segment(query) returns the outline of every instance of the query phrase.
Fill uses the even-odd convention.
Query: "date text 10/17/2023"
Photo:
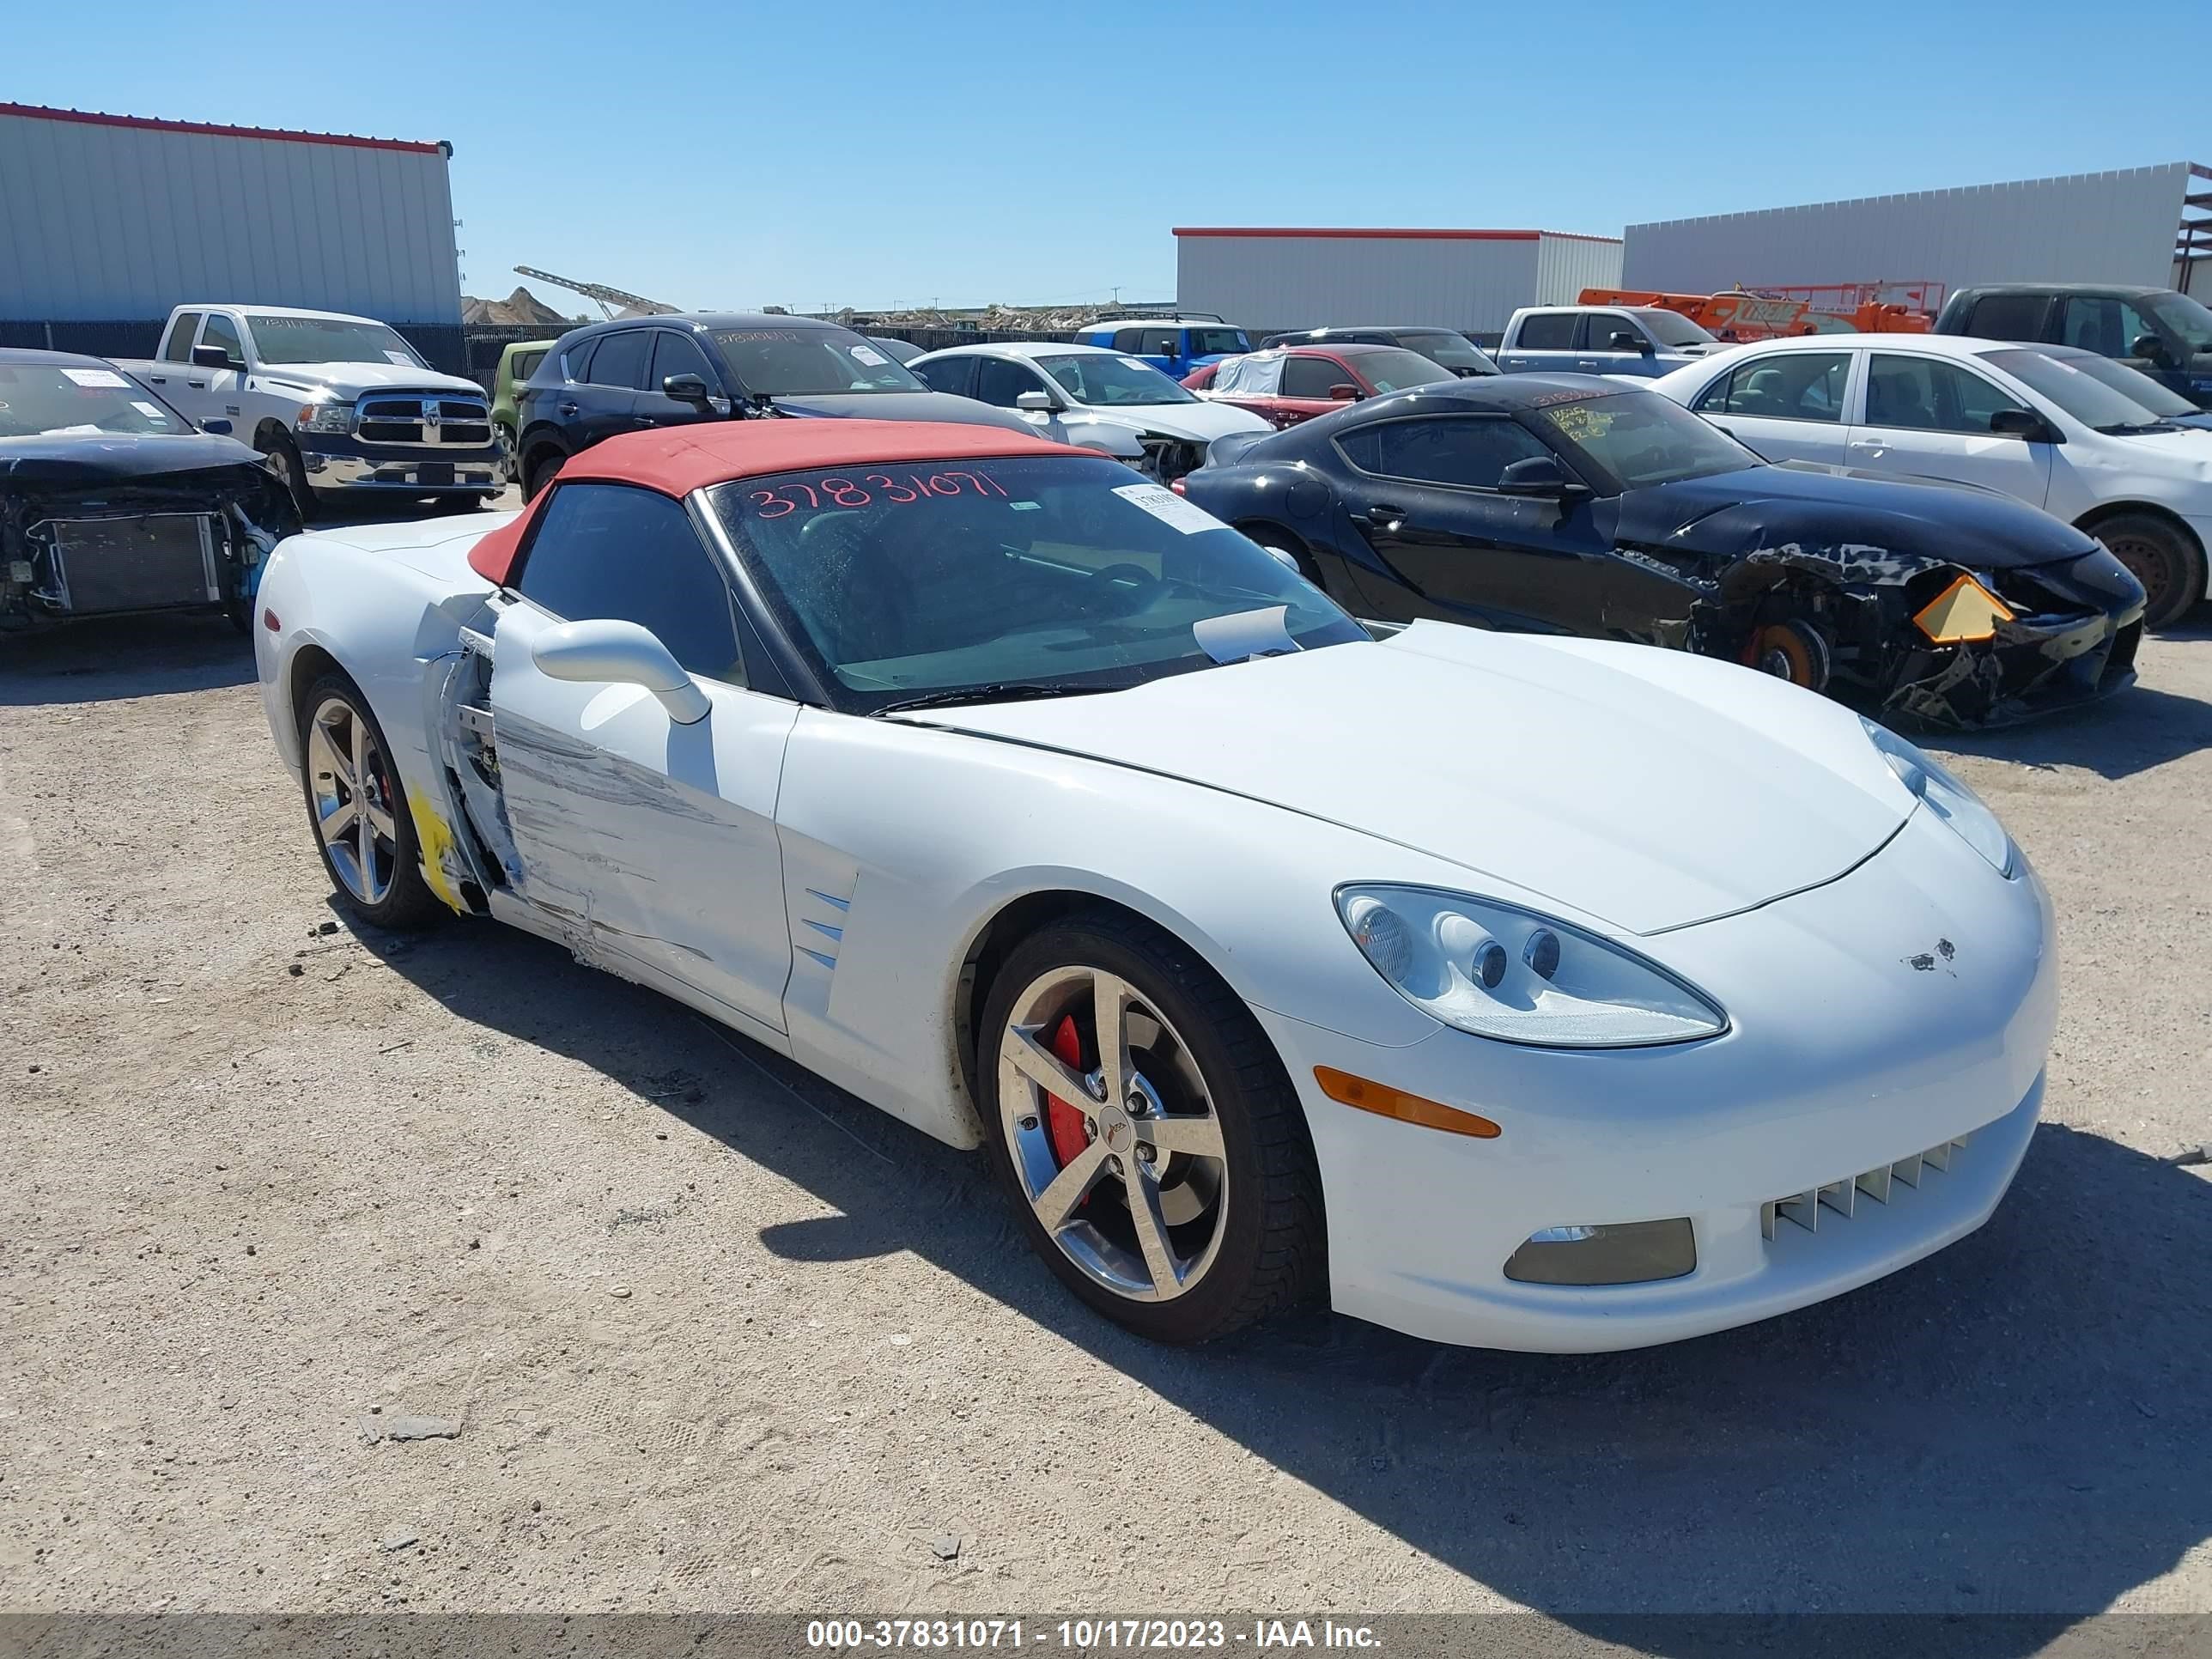
[[[1043,1621],[973,1618],[834,1619],[810,1620],[805,1632],[809,1647],[835,1650],[1011,1649],[1048,1644],[1061,1650],[1171,1650],[1242,1649],[1249,1653],[1267,1654],[1310,1648],[1375,1650],[1382,1645],[1377,1634],[1368,1626],[1339,1624],[1330,1620],[1254,1620],[1247,1628],[1220,1619],[1080,1619]]]

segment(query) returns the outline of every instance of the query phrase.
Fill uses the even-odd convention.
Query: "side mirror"
[[[2032,410],[2021,409],[2004,409],[1995,411],[1990,417],[1990,430],[1993,435],[2014,436],[2033,442],[2051,442],[2059,441],[2060,436],[2042,416]]]
[[[1018,410],[1036,412],[1050,412],[1054,407],[1054,401],[1048,393],[1041,390],[1024,391],[1018,394],[1015,405]]]
[[[2154,335],[2145,334],[2136,337],[2130,347],[2130,356],[2148,361],[2161,368],[2170,368],[2173,366],[2169,354],[2163,341]]]
[[[686,373],[665,376],[662,382],[662,391],[665,396],[673,400],[704,408],[709,405],[709,392],[702,378],[696,374]]]
[[[549,678],[568,682],[632,684],[653,693],[676,722],[690,726],[710,713],[710,700],[651,631],[635,623],[611,619],[595,619],[556,624],[535,637],[530,650],[534,665]]]
[[[214,370],[242,369],[245,366],[242,361],[233,356],[227,349],[220,346],[202,344],[193,347],[191,353],[191,362],[194,367]]]
[[[217,417],[209,419],[202,422],[202,429],[204,433],[214,435],[230,435],[234,430],[233,422],[226,418]]]
[[[1358,401],[1361,396],[1357,386],[1350,382],[1331,384],[1328,392],[1330,399],[1336,401]]]
[[[1535,455],[1512,463],[1504,469],[1497,486],[1500,493],[1523,496],[1559,498],[1578,490],[1553,457]]]

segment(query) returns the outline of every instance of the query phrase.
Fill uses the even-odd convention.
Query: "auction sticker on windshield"
[[[866,366],[878,367],[884,365],[887,361],[884,356],[866,345],[854,344],[847,348],[850,355],[856,360]]]
[[[122,375],[112,370],[65,368],[62,370],[64,375],[80,387],[125,389],[128,384]]]
[[[1185,498],[1158,484],[1139,484],[1117,487],[1111,492],[1187,536],[1212,530],[1228,529],[1228,526]]]

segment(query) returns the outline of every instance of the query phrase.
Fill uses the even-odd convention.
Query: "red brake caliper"
[[[1084,1112],[1074,1104],[1048,1094],[1047,1119],[1051,1145],[1060,1165],[1064,1168],[1090,1145]],[[1064,1016],[1054,1033],[1051,1047],[1055,1055],[1079,1073],[1083,1069],[1080,1036],[1072,1016]]]

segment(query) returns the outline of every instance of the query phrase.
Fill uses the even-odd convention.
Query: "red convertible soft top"
[[[791,471],[913,462],[1049,454],[1096,457],[1097,452],[1071,447],[994,426],[827,417],[720,421],[617,435],[568,459],[561,468],[560,479],[628,483],[680,498],[702,487],[743,478]],[[518,519],[483,537],[469,555],[471,567],[492,582],[506,586],[519,548],[542,504],[554,492],[543,490]]]

